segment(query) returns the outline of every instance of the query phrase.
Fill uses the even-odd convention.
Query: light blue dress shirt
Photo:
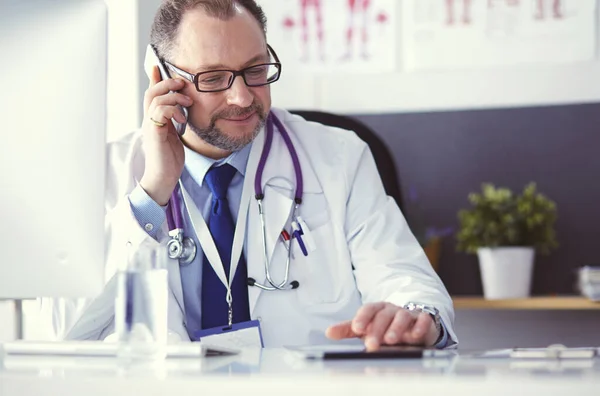
[[[230,209],[235,222],[237,221],[247,162],[252,145],[248,144],[242,150],[233,153],[226,158],[218,161],[205,157],[185,147],[185,167],[181,177],[181,181],[206,220],[209,216],[212,198],[212,194],[207,185],[203,183],[206,174],[213,164],[218,165],[228,163],[238,171],[231,182],[227,193]],[[195,332],[201,329],[201,307],[202,261],[203,253],[186,211],[184,209],[184,235],[193,238],[196,243],[198,249],[193,262],[186,266],[180,267],[181,278],[186,316],[186,327],[190,338],[194,339]],[[159,206],[139,185],[129,194],[129,199],[133,213],[139,223],[151,237],[156,238],[157,233],[166,220],[166,207]],[[444,348],[448,343],[448,333],[442,321],[443,336],[436,348]]]

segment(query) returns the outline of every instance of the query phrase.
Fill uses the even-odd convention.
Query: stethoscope
[[[303,188],[303,177],[299,159],[288,132],[280,121],[274,114],[270,113],[267,122],[266,135],[254,182],[255,197],[257,201],[261,225],[265,275],[268,285],[264,285],[249,277],[246,283],[250,286],[255,286],[265,291],[286,290],[299,288],[299,281],[289,281],[289,271],[291,260],[291,243],[295,239],[304,255],[308,254],[302,238],[304,232],[297,215],[302,202]],[[274,125],[277,127],[285,143],[292,160],[296,181],[296,190],[294,196],[294,205],[292,213],[292,232],[291,237],[285,230],[281,235],[286,235],[288,240],[286,264],[284,279],[279,283],[273,280],[269,270],[270,266],[266,241],[266,225],[263,207],[264,192],[262,188],[262,177],[271,148],[273,139]],[[181,266],[189,265],[194,259],[197,253],[196,243],[192,238],[184,236],[183,227],[183,221],[180,202],[177,188],[171,196],[166,212],[170,239],[167,244],[169,258],[178,259]]]

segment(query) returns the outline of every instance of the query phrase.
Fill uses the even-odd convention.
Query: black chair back
[[[393,158],[388,148],[382,140],[368,127],[363,123],[351,117],[316,111],[311,111],[291,110],[290,112],[300,116],[309,121],[317,122],[326,125],[353,131],[364,141],[367,143],[374,157],[375,162],[383,183],[386,193],[393,198],[402,210],[402,195],[398,176]]]

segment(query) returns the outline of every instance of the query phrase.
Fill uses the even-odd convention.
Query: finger
[[[389,345],[394,345],[400,343],[406,332],[411,330],[416,319],[415,315],[412,314],[404,309],[400,309],[402,310],[397,311],[392,322],[387,331],[384,338],[385,343]]]
[[[367,327],[371,322],[375,315],[381,310],[385,308],[386,304],[387,303],[382,302],[378,303],[368,304],[361,307],[352,321],[352,329],[357,335],[361,336],[365,334]]]
[[[149,87],[151,87],[155,85],[159,82],[160,82],[162,78],[161,79],[160,71],[158,65],[154,65],[152,68],[149,80],[150,80],[150,84]]]
[[[390,304],[387,305],[374,316],[367,330],[365,341],[365,345],[368,351],[377,350],[383,342],[383,338],[394,318],[399,308]]]
[[[160,72],[158,66],[154,65],[151,69],[150,73],[149,74],[149,84],[148,88],[145,93],[144,98],[144,109],[147,110],[153,98],[149,96],[149,92],[150,88],[157,84],[161,79]]]
[[[160,81],[160,80],[146,90],[144,96],[144,108],[147,112],[150,105],[156,97],[160,96],[165,95],[172,91],[177,91],[181,89],[185,86],[185,82],[181,79],[168,79],[164,81]]]
[[[155,97],[149,107],[149,112],[153,112],[153,107],[163,105],[172,105],[170,106],[180,105],[186,107],[191,106],[193,100],[187,96],[180,93],[173,92],[163,95]]]
[[[184,115],[181,110],[177,107],[173,106],[158,106],[156,109],[158,114],[168,120],[170,120],[173,118],[180,123],[184,123],[186,120]],[[164,120],[160,122],[165,122]]]
[[[167,127],[173,117],[177,122],[184,123],[185,121],[185,117],[181,111],[181,110],[174,106],[157,106],[152,113],[151,118],[156,121],[161,123],[165,123],[165,126],[161,127],[152,123],[155,128],[162,129]]]
[[[435,331],[434,321],[428,313],[423,312],[418,315],[412,328],[409,332],[405,333],[404,341],[411,345],[425,345],[426,341],[432,330]]]
[[[339,340],[349,338],[353,338],[360,337],[352,329],[352,321],[347,321],[331,326],[326,330],[326,336],[331,339],[335,340]]]

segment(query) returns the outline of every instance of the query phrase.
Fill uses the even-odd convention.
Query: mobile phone
[[[158,55],[156,49],[152,45],[148,45],[146,54],[145,63],[145,68],[147,73],[149,74],[153,66],[156,65],[158,66],[162,80],[172,78],[167,68]],[[179,123],[173,117],[171,120],[179,136],[182,136],[184,133],[186,128],[188,116],[188,109],[180,105],[177,105],[177,108],[179,108],[186,119],[186,123]]]

